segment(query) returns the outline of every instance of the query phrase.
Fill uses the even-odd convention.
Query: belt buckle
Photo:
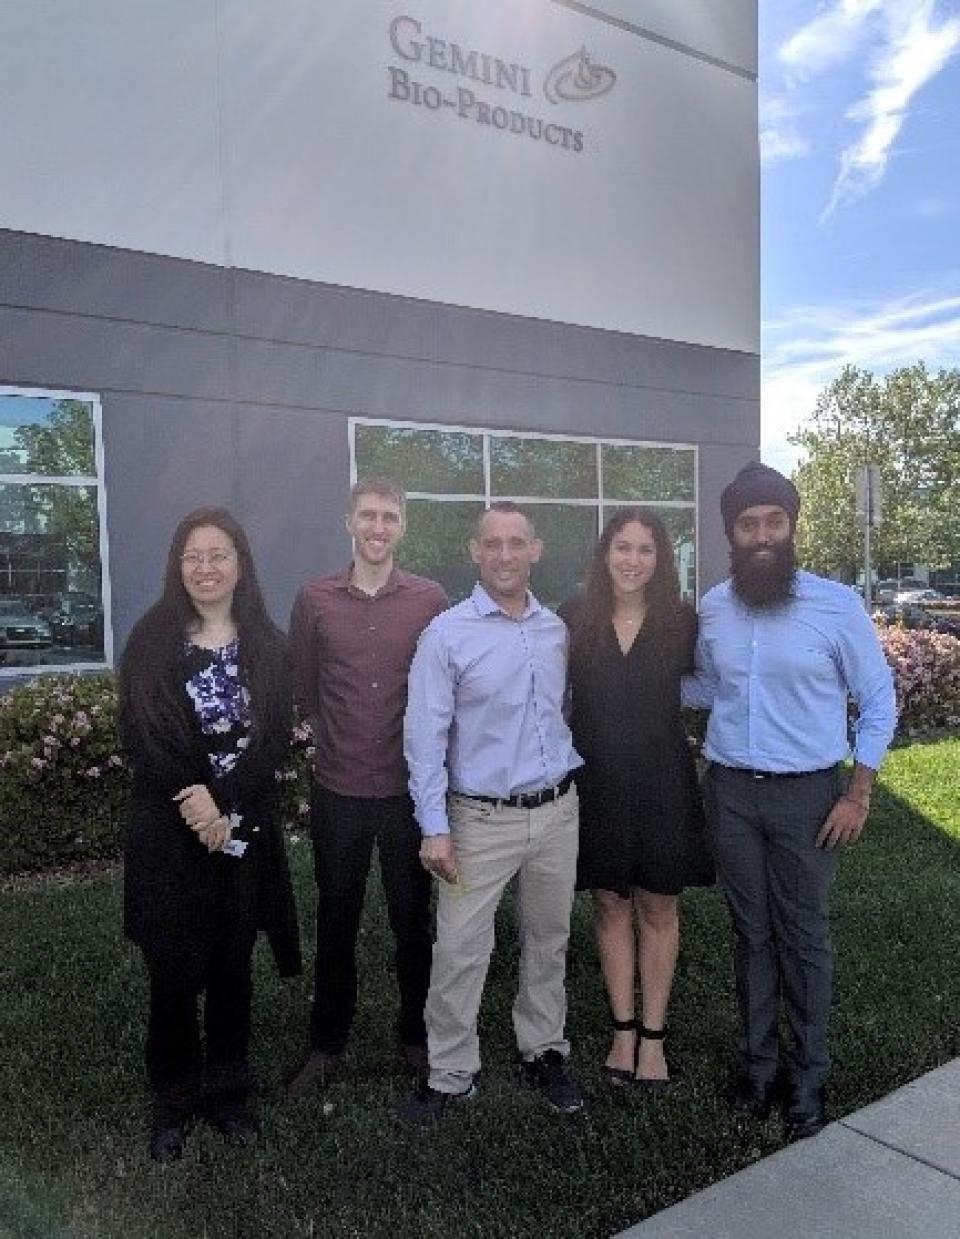
[[[751,771],[751,775],[754,781],[763,781],[768,778],[767,772],[756,770],[755,769]]]

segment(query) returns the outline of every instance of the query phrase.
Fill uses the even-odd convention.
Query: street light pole
[[[864,580],[863,593],[865,604],[870,609],[872,597],[871,529],[880,525],[882,519],[880,469],[875,465],[864,465],[858,471],[856,481],[856,515],[864,530]]]

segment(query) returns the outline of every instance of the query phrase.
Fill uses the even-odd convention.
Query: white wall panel
[[[594,11],[687,46],[702,54],[725,62],[755,75],[757,71],[757,5],[739,0],[551,0],[556,4]]]
[[[217,262],[224,261],[219,141],[216,23],[216,0],[0,0],[0,227]]]
[[[83,6],[46,0],[5,0],[0,10],[0,92],[9,124],[0,128],[0,225],[450,303],[752,352],[758,349],[758,181],[755,84],[747,78],[548,0],[129,0],[88,0]],[[549,69],[583,47],[612,89],[598,97],[550,102],[543,91]],[[476,78],[495,74],[494,57],[515,66],[519,92],[449,71],[455,43]],[[387,30],[401,14],[420,23],[420,39],[409,22],[393,47]],[[528,135],[535,122],[552,125],[556,145]],[[437,108],[414,103],[414,80]],[[481,103],[508,128],[481,122]],[[401,88],[394,68],[408,74],[409,98]],[[739,0],[738,11],[751,17],[753,0]]]

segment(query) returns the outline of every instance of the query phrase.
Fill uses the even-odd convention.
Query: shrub
[[[310,772],[314,751],[314,741],[310,725],[304,720],[298,720],[294,726],[291,742],[290,759],[284,768],[276,773],[282,787],[281,818],[288,830],[307,825],[310,797]]]
[[[120,750],[116,716],[117,698],[114,675],[41,677],[17,686],[0,698],[0,874],[116,857],[120,853],[122,820],[130,783],[129,769]],[[282,818],[289,827],[304,821],[309,805],[309,763],[313,753],[311,732],[305,723],[298,723],[292,737],[290,763],[276,774],[282,791]]]
[[[118,856],[120,849],[122,815],[129,787],[129,772],[119,748],[116,723],[116,692],[114,676],[45,676],[16,687],[0,698],[0,874]],[[902,735],[960,727],[960,639],[927,631],[878,625],[879,637],[894,675]],[[309,807],[309,770],[313,740],[307,723],[298,722],[291,739],[290,762],[276,774],[282,790],[282,817],[288,829],[303,824]],[[698,740],[695,726],[690,732],[695,748]]]
[[[886,657],[893,670],[899,715],[899,734],[910,736],[925,731],[960,727],[960,639],[926,630],[908,630],[896,625],[879,624],[878,632]]]
[[[0,872],[35,869],[115,856],[119,850],[120,821],[130,776],[118,748],[115,683],[112,676],[41,677],[16,687],[0,698]]]

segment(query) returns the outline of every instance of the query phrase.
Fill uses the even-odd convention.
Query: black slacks
[[[150,1000],[145,1053],[146,1068],[157,1110],[175,1122],[187,1117],[202,1101],[212,1106],[247,1095],[255,1082],[247,1057],[251,1025],[252,957],[257,931],[251,896],[257,875],[229,869],[244,862],[218,857],[218,880],[211,885],[201,933],[184,934],[172,923],[167,940],[142,948],[149,977]],[[203,1038],[200,1030],[199,1005],[203,997]]]
[[[735,978],[741,1026],[740,1069],[760,1086],[771,1082],[779,1066],[778,1026],[781,997],[792,1039],[785,1060],[790,1080],[798,1086],[822,1087],[829,1074],[828,1024],[833,988],[833,956],[828,917],[828,896],[836,865],[836,851],[815,847],[816,836],[841,791],[839,771],[834,768],[788,778],[755,779],[750,772],[712,764],[707,774],[706,795],[719,879],[732,916],[735,936]]]
[[[423,1010],[429,986],[432,948],[430,928],[430,877],[419,861],[420,836],[409,797],[359,798],[342,796],[315,784],[312,797],[311,821],[318,900],[315,986],[311,1025],[312,1048],[338,1054],[345,1047],[355,1013],[357,994],[356,946],[373,846],[376,841],[389,920],[396,944],[396,964],[400,1003],[397,1031],[403,1045],[426,1044]]]

